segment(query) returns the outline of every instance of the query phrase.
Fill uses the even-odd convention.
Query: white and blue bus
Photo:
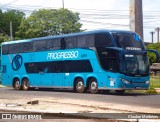
[[[37,38],[22,40],[6,42],[2,43],[2,55],[1,53],[2,61],[1,63],[2,67],[2,84],[6,86],[11,86],[18,90],[22,89],[27,90],[30,88],[56,88],[72,89],[80,93],[84,92],[88,90],[92,93],[96,93],[100,90],[106,90],[104,91],[114,90],[118,93],[122,93],[126,90],[139,90],[143,89],[147,90],[150,84],[149,67],[149,63],[146,50],[143,42],[139,36],[136,33],[128,31],[106,30],[99,30],[95,31],[90,31],[64,35],[52,36]]]

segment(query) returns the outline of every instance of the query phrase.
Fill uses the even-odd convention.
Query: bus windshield
[[[148,59],[146,55],[125,55],[125,59],[124,60],[120,60],[120,71],[125,74],[127,75],[136,76],[136,75],[145,76],[149,75],[149,63]]]
[[[144,50],[144,46],[140,38],[137,34],[133,33],[112,33],[113,37],[114,38],[117,45],[117,46],[126,50]]]

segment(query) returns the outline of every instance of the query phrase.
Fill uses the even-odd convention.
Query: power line
[[[94,24],[102,26],[102,25],[107,24],[110,26],[123,27],[129,27],[129,24],[126,24],[127,19],[129,22],[129,10],[110,10],[92,9],[84,9],[68,8],[70,10],[74,11],[78,11],[80,14],[80,18],[81,18],[80,22],[87,24]],[[157,15],[160,14],[160,11],[143,11],[144,15],[144,29],[153,29],[155,28],[153,24],[156,22],[158,23],[160,19],[160,16]],[[40,9],[45,7],[43,6],[36,6],[20,5],[16,5],[12,4],[14,5],[8,5],[2,8],[6,10],[14,9],[22,11],[25,13],[28,13],[29,16],[33,11]],[[123,23],[125,24],[119,24],[119,21],[117,21],[117,24],[110,23],[104,22],[106,20],[123,20],[121,21],[126,20]],[[47,7],[49,9],[57,9],[59,8],[55,8]]]
[[[19,0],[15,0],[11,2],[4,5],[0,6],[0,8],[4,8],[3,7],[11,4]]]

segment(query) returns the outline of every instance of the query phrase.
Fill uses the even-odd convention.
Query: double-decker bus
[[[149,63],[146,50],[143,42],[139,36],[136,33],[128,31],[108,30],[97,30],[95,31],[90,31],[71,34],[63,35],[52,36],[37,38],[14,41],[6,42],[2,43],[2,55],[1,53],[2,61],[2,84],[6,86],[11,86],[18,90],[22,89],[27,90],[30,88],[61,88],[72,89],[80,93],[84,92],[88,90],[92,93],[96,93],[100,90],[106,90],[104,91],[114,90],[118,93],[122,93],[126,90],[139,90],[143,89],[147,90],[150,84],[149,67]]]

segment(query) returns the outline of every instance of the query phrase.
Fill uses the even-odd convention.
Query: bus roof
[[[60,38],[64,38],[78,36],[88,35],[92,34],[105,33],[107,32],[110,33],[114,32],[119,33],[135,33],[131,31],[119,30],[110,30],[104,29],[106,30],[100,30],[86,31],[75,33],[61,35],[57,35],[42,37],[34,38],[21,40],[17,40],[13,41],[3,42],[2,45],[10,44],[21,43],[26,42],[30,42],[36,40],[52,39]]]

